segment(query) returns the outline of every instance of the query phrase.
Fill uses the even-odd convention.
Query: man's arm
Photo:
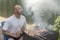
[[[22,34],[22,32],[24,32],[26,25],[27,24],[24,24],[20,31],[16,32],[16,34]]]
[[[21,36],[19,35],[22,34],[24,31],[26,27],[26,17],[25,20],[23,21],[25,21],[23,26],[22,27],[20,31],[16,32],[16,36],[17,35]]]
[[[15,34],[13,34],[8,31],[2,30],[2,33],[13,37],[17,37],[17,35]]]
[[[8,35],[15,37],[16,37],[16,34],[13,34],[9,32],[10,28],[11,28],[11,24],[10,20],[7,20],[4,25],[2,29],[2,33]]]
[[[25,22],[20,31],[16,32],[16,35],[20,36],[20,33],[21,35],[24,31],[26,26],[26,24]]]

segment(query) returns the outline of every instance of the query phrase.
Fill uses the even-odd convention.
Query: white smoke
[[[40,29],[41,27],[44,28],[48,26],[48,21],[46,20],[50,19],[53,13],[56,15],[57,14],[60,14],[59,11],[60,13],[60,8],[57,4],[56,2],[55,4],[55,0],[24,0],[26,1],[22,0],[23,4],[23,5],[25,9],[28,13],[25,14],[27,15],[31,15],[32,13],[30,12],[33,12],[33,14],[32,18],[34,23],[39,24],[40,24]],[[23,3],[23,1],[24,1],[24,2]],[[57,12],[58,12],[59,13],[57,13]],[[50,24],[50,26],[51,26],[51,25]]]

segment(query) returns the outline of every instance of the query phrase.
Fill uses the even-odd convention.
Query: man
[[[14,9],[15,14],[9,17],[5,23],[3,27],[2,32],[10,37],[15,38],[13,39],[18,40],[21,35],[21,32],[25,30],[24,29],[26,26],[26,19],[22,14],[21,16],[23,9],[22,11],[22,7],[20,5],[16,5],[15,4]]]

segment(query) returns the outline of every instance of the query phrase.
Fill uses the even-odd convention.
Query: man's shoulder
[[[15,18],[14,17],[14,15],[13,15],[8,18],[9,19]]]
[[[8,17],[7,21],[11,21],[14,17],[14,15],[13,15],[9,17]]]

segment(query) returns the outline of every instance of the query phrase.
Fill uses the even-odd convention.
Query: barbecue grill
[[[40,33],[39,35],[35,35],[35,39],[38,40],[58,40],[58,32],[52,31],[48,31],[46,32]]]
[[[32,36],[28,36],[30,35],[26,34],[23,36],[23,40],[58,40],[58,34],[60,33],[50,30],[52,31],[48,30],[50,31],[43,32],[37,35],[37,34],[33,36],[35,37]]]
[[[49,29],[45,29],[46,28],[40,27],[40,25],[37,24],[37,25],[32,26],[34,27],[33,29],[30,29],[30,31],[27,30],[28,31],[28,33],[25,33],[25,35],[23,37],[24,40],[58,40],[58,35],[59,35],[59,32],[56,32],[57,31],[49,30]],[[33,36],[32,36],[33,33]],[[29,32],[31,32],[29,33]],[[39,27],[40,27],[40,28]],[[43,31],[42,31],[43,30]],[[30,34],[30,35],[29,35]]]

